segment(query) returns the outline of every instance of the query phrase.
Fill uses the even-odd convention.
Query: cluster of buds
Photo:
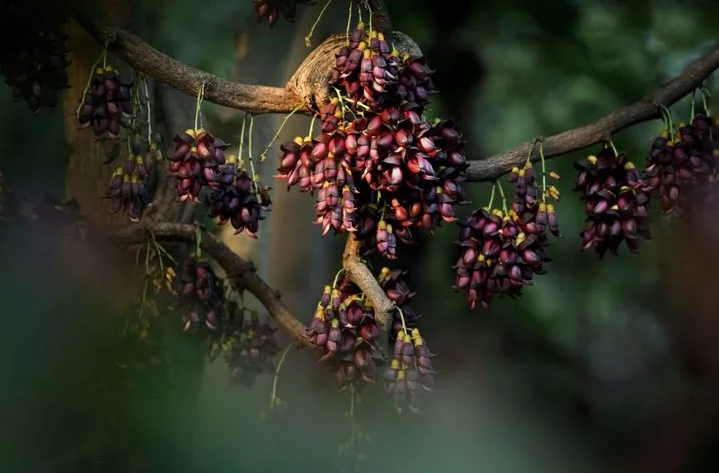
[[[121,166],[115,169],[111,177],[108,190],[104,197],[111,201],[109,212],[116,213],[122,209],[126,211],[131,221],[138,222],[143,211],[149,203],[149,197],[147,188],[148,170],[145,153],[139,152],[139,143],[134,143],[132,151]]]
[[[183,330],[187,331],[203,323],[211,331],[217,330],[221,315],[225,302],[223,281],[216,274],[210,262],[198,259],[195,254],[191,254],[184,261],[180,267],[177,280],[179,285],[178,292],[180,296],[180,305],[186,309],[186,314],[182,317]]]
[[[421,401],[426,393],[433,391],[434,387],[434,372],[430,359],[432,355],[418,329],[414,328],[410,331],[402,331],[397,338],[394,345],[393,359],[384,374],[385,389],[398,405],[406,402],[411,412],[420,413]]]
[[[220,165],[226,164],[225,152],[230,145],[203,129],[189,129],[184,132],[175,136],[173,149],[168,157],[170,161],[169,169],[171,174],[177,177],[176,191],[181,202],[190,199],[198,202],[200,192],[204,186],[215,188]]]
[[[255,181],[247,171],[240,170],[234,156],[230,156],[225,164],[219,165],[214,179],[215,185],[210,196],[211,205],[210,216],[218,219],[218,225],[224,225],[228,223],[235,229],[235,235],[244,232],[251,238],[257,238],[256,234],[259,228],[259,222],[264,219],[264,213],[270,211],[272,202],[269,193],[270,188]]]
[[[233,301],[227,304],[227,322],[223,330],[223,336],[218,338],[212,345],[210,353],[210,360],[215,360],[221,353],[229,367],[229,379],[234,383],[251,387],[258,374],[271,373],[275,370],[274,358],[280,348],[274,336],[277,329],[270,326],[266,323],[260,321],[257,312],[239,308],[236,303]]]
[[[547,239],[546,234],[536,229],[537,233],[530,233],[526,231],[534,226],[524,224],[516,214],[496,209],[482,208],[460,223],[461,230],[458,243],[461,249],[461,254],[455,266],[456,275],[455,291],[467,291],[467,300],[471,311],[479,304],[488,309],[496,295],[506,295],[515,299],[520,296],[522,287],[531,285],[535,274],[542,274],[546,273],[545,264],[550,261],[545,249]]]
[[[552,201],[559,201],[559,192],[554,185],[546,186],[547,177],[555,179],[560,177],[554,172],[546,172],[542,179],[542,186],[538,186],[537,173],[529,158],[522,167],[513,167],[507,180],[515,187],[509,209],[504,201],[504,210],[485,208],[476,211],[469,217],[459,223],[461,228],[458,242],[461,253],[454,267],[456,274],[455,290],[466,291],[470,311],[480,304],[487,309],[496,295],[505,295],[515,298],[520,296],[522,288],[533,284],[534,275],[547,273],[545,266],[550,260],[545,248],[548,244],[549,234],[559,236],[560,232],[556,212]]]
[[[575,190],[580,193],[585,203],[587,218],[584,228],[581,234],[583,251],[593,248],[601,257],[608,251],[615,254],[623,241],[627,247],[631,252],[637,252],[642,238],[647,239],[651,238],[649,208],[650,196],[647,183],[635,165],[629,161],[624,153],[617,153],[613,146],[606,145],[600,152],[576,163],[575,167],[579,170]]]
[[[392,328],[390,332],[390,343],[394,342],[401,332],[409,328],[414,328],[417,320],[419,317],[410,305],[410,301],[416,295],[412,291],[404,278],[406,271],[384,267],[380,271],[378,282],[388,298],[394,303],[397,309],[393,315]]]
[[[690,124],[680,123],[673,129],[666,130],[653,142],[645,171],[649,190],[658,190],[662,209],[665,214],[688,212],[694,204],[716,204],[719,193],[719,181],[717,177],[719,165],[719,128],[715,120],[706,114],[695,114]]]
[[[129,126],[133,113],[133,105],[131,96],[132,82],[124,80],[118,70],[110,65],[106,65],[95,70],[83,98],[83,102],[80,107],[78,117],[80,128],[92,127],[94,134],[100,138],[116,139],[119,135],[121,126]]]
[[[37,16],[37,11],[20,12],[15,10],[23,7],[11,6],[6,7],[10,11],[4,11],[3,26],[0,30],[0,36],[3,46],[3,52],[0,56],[0,74],[4,76],[6,83],[12,88],[13,96],[19,100],[25,100],[32,112],[37,113],[44,107],[55,107],[58,102],[58,91],[68,87],[68,77],[65,69],[69,65],[65,43],[66,36],[63,30],[65,17],[57,14]]]
[[[253,7],[257,15],[258,21],[266,21],[271,27],[277,22],[281,15],[290,23],[294,22],[296,15],[296,10],[297,4],[312,5],[316,3],[314,0],[252,0]]]
[[[411,228],[423,228],[431,232],[442,222],[455,222],[454,207],[465,202],[461,186],[468,165],[462,150],[464,143],[455,123],[450,120],[426,121],[423,116],[428,94],[432,87],[429,77],[432,72],[420,57],[401,57],[396,50],[392,50],[382,34],[367,31],[362,23],[352,31],[348,45],[338,53],[332,84],[338,87],[338,96],[332,99],[321,111],[322,132],[313,138],[299,138],[281,145],[282,154],[277,177],[286,180],[289,188],[296,185],[304,192],[317,193],[316,222],[322,226],[322,234],[356,232],[367,250],[393,258],[397,241],[413,243]]]
[[[307,330],[307,336],[318,346],[324,348],[324,353],[320,360],[328,363],[335,372],[342,388],[351,384],[360,392],[366,383],[376,381],[376,364],[374,358],[377,343],[386,343],[386,340],[378,340],[380,332],[375,319],[373,309],[357,286],[352,283],[345,273],[338,277],[334,286],[326,285],[311,323]]]

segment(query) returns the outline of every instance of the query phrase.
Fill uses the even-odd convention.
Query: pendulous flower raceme
[[[414,328],[410,331],[404,330],[399,333],[394,344],[393,357],[388,368],[384,374],[385,391],[390,395],[398,406],[406,402],[411,412],[416,413],[421,413],[421,404],[425,394],[433,391],[435,386],[434,373],[431,362],[432,355],[418,329]]]
[[[296,8],[298,4],[307,5],[313,5],[317,2],[313,0],[252,0],[253,7],[257,15],[258,21],[266,21],[271,27],[277,22],[281,15],[290,23],[294,22],[296,15]]]
[[[225,296],[223,282],[216,274],[210,262],[200,259],[193,253],[185,259],[179,269],[177,281],[179,286],[177,291],[180,297],[179,304],[186,312],[182,319],[183,330],[186,331],[203,324],[208,330],[213,331],[217,330],[225,303]]]
[[[3,46],[0,55],[0,75],[4,76],[7,84],[11,87],[14,99],[25,100],[32,112],[37,113],[44,107],[54,108],[57,104],[59,91],[68,87],[68,77],[65,69],[70,64],[67,58],[66,37],[64,30],[65,16],[57,13],[38,15],[37,11],[19,11],[22,7],[12,5],[3,8],[2,28],[0,26],[0,41]]]
[[[719,128],[714,118],[704,113],[697,113],[690,123],[678,123],[676,127],[670,126],[652,144],[645,171],[649,190],[658,190],[662,210],[664,214],[682,213],[690,211],[695,204],[716,204],[719,193],[719,183],[717,179],[719,156]]]
[[[315,222],[322,226],[322,234],[356,232],[367,251],[375,251],[389,258],[395,258],[397,240],[409,244],[414,241],[411,229],[420,227],[431,232],[442,222],[455,222],[454,207],[466,201],[461,187],[468,166],[463,150],[462,136],[453,120],[427,121],[424,116],[429,94],[433,89],[430,77],[432,72],[426,65],[423,57],[402,56],[391,47],[382,34],[369,30],[361,23],[351,32],[348,44],[339,51],[331,84],[337,95],[321,111],[321,133],[314,137],[297,138],[280,146],[282,152],[277,177],[286,180],[289,188],[297,186],[303,191],[317,195]]]
[[[280,348],[274,336],[277,329],[271,327],[267,324],[260,322],[257,312],[242,308],[234,301],[227,301],[226,319],[222,319],[222,328],[212,333],[213,339],[210,351],[210,360],[214,362],[221,354],[229,366],[229,379],[234,383],[251,387],[259,374],[270,373],[275,370],[274,358]]]
[[[121,165],[114,170],[111,177],[108,190],[104,197],[111,201],[110,212],[115,213],[122,209],[126,211],[131,221],[138,222],[143,211],[150,202],[147,187],[147,181],[149,176],[146,158],[146,153],[143,153],[139,142],[135,142],[132,146],[132,151]]]
[[[351,385],[360,393],[365,384],[375,382],[377,368],[374,357],[377,343],[387,343],[378,339],[380,333],[371,304],[366,299],[363,294],[344,272],[337,277],[334,284],[325,286],[311,323],[307,330],[307,334],[317,346],[323,347],[325,351],[320,361],[327,362],[338,378],[341,388]]]
[[[81,129],[91,127],[95,135],[99,138],[115,139],[119,137],[121,127],[128,127],[133,114],[133,106],[131,94],[133,82],[122,79],[120,71],[109,64],[103,67],[99,67],[94,71],[78,112],[78,121]]]
[[[175,136],[173,140],[173,148],[168,157],[170,161],[169,167],[170,173],[177,178],[176,190],[181,202],[190,199],[199,203],[199,196],[203,186],[213,188],[217,186],[217,176],[219,172],[219,166],[226,164],[225,152],[230,145],[200,127],[199,129],[189,129],[182,133]]]
[[[234,156],[230,156],[225,164],[219,165],[215,175],[215,187],[211,189],[210,199],[211,205],[210,216],[218,219],[218,225],[224,225],[228,223],[235,229],[235,235],[244,232],[250,237],[256,239],[256,234],[259,228],[259,222],[265,218],[264,213],[270,211],[272,203],[269,193],[270,188],[255,181],[247,171],[240,169]]]
[[[650,199],[649,188],[642,174],[624,153],[618,153],[612,144],[606,144],[600,152],[574,164],[579,171],[576,183],[575,190],[580,193],[585,203],[587,218],[584,228],[581,234],[583,251],[593,248],[601,257],[608,251],[615,254],[623,241],[631,252],[637,252],[641,239],[651,239],[649,208]]]
[[[537,184],[537,173],[529,158],[522,167],[516,167],[511,170],[508,181],[514,185],[514,193],[510,207],[503,201],[503,210],[495,209],[490,205],[477,211],[459,223],[460,229],[459,239],[460,255],[454,267],[456,274],[455,290],[467,293],[467,300],[471,311],[479,304],[488,309],[496,295],[506,295],[513,298],[519,297],[523,287],[533,285],[534,274],[546,274],[545,264],[551,261],[545,249],[548,244],[548,233],[560,236],[557,217],[552,200],[559,201],[559,191],[553,186],[546,186],[546,177],[558,178],[557,173],[543,171],[542,186]],[[504,199],[501,184],[496,184],[500,190]]]

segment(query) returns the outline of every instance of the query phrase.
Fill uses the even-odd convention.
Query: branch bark
[[[566,131],[543,139],[543,151],[545,159],[553,158],[583,149],[608,139],[614,134],[639,123],[661,117],[661,106],[669,107],[699,87],[719,66],[719,45],[715,45],[704,55],[687,66],[680,74],[651,93],[638,102],[614,111],[594,123]],[[467,172],[468,180],[477,182],[494,180],[524,162],[531,151],[533,161],[539,160],[538,148],[532,151],[533,143],[529,142],[510,150],[481,160],[471,161]]]
[[[98,15],[82,10],[73,13],[73,18],[101,44],[108,43],[108,50],[137,70],[189,95],[196,96],[204,83],[204,99],[217,104],[254,114],[271,113],[289,113],[302,105],[302,101],[294,94],[285,88],[235,83],[189,66],[157,50],[135,35],[121,28],[107,25]],[[306,107],[296,112],[311,114],[310,109]]]
[[[356,239],[354,234],[350,233],[347,237],[347,241],[343,255],[343,267],[351,279],[367,297],[374,309],[374,314],[380,333],[379,340],[387,340],[392,323],[393,312],[396,308],[379,284],[376,278],[362,260],[360,255],[362,245],[360,241]],[[383,361],[387,360],[388,343],[382,343],[377,348],[376,356]]]
[[[207,231],[201,230],[201,236],[200,247],[218,263],[226,271],[227,275],[240,290],[246,290],[253,294],[266,309],[278,326],[301,345],[313,349],[318,349],[305,334],[305,325],[299,321],[283,303],[278,292],[265,283],[256,273],[254,265],[235,254],[231,249],[215,236]],[[196,242],[197,234],[197,227],[191,224],[173,223],[164,223],[138,224],[130,225],[120,229],[109,237],[110,243],[125,245],[141,244],[152,234],[157,241],[163,241],[191,243]]]

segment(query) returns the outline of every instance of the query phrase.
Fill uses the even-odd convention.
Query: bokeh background
[[[587,150],[549,162],[562,177],[559,186],[565,197],[558,210],[565,237],[554,241],[550,270],[519,301],[499,300],[491,310],[468,313],[463,296],[452,292],[455,230],[447,227],[404,256],[423,330],[437,357],[438,388],[423,416],[399,415],[377,388],[355,410],[355,421],[373,440],[339,462],[338,447],[350,438],[349,393],[336,391],[333,378],[305,351],[291,351],[280,378],[280,395],[289,405],[283,416],[267,414],[272,377],[263,375],[251,390],[229,384],[224,362],[207,363],[202,340],[180,332],[179,317],[159,301],[148,342],[123,330],[136,317],[134,283],[116,261],[79,245],[68,251],[62,234],[17,221],[0,223],[0,471],[25,473],[104,472],[350,471],[358,465],[368,472],[598,472],[602,471],[711,472],[719,470],[716,376],[699,375],[686,360],[695,315],[681,297],[667,300],[669,282],[682,279],[716,287],[716,268],[691,269],[666,256],[691,247],[690,231],[660,218],[655,224],[656,240],[643,246],[642,254],[604,258],[577,252],[584,208],[571,191],[574,175],[572,162],[593,151]],[[395,29],[410,35],[426,53],[439,90],[431,114],[456,117],[466,135],[469,159],[478,159],[553,133],[594,121],[615,108],[638,100],[708,49],[715,40],[719,3],[707,1],[529,1],[439,2],[405,0],[388,2]],[[190,65],[238,81],[282,86],[308,52],[303,40],[321,7],[300,7],[294,25],[280,21],[272,30],[255,20],[250,1],[209,0],[201,5],[187,0],[158,0],[137,6],[129,17],[115,19],[140,33],[156,47]],[[321,237],[312,222],[311,198],[275,186],[275,205],[257,243],[242,236],[222,235],[235,251],[251,259],[299,317],[308,322],[321,289],[338,268],[342,241]],[[0,86],[0,164],[7,188],[33,203],[47,194],[73,198],[72,186],[101,187],[76,167],[66,174],[73,144],[66,141],[65,117],[74,110],[47,110],[36,116],[11,99],[9,88]],[[661,122],[641,124],[614,137],[614,144],[642,163]],[[164,91],[166,125],[174,134],[191,125],[194,99]],[[205,104],[207,128],[236,143],[243,113]],[[335,0],[315,30],[313,45],[331,32],[345,32],[347,2]],[[283,117],[261,116],[254,122],[258,150],[273,137]],[[282,130],[280,142],[307,133],[309,119],[294,116]],[[490,184],[470,184],[468,213],[487,202]],[[676,119],[689,120],[690,104],[685,100],[672,109]],[[261,169],[265,182],[272,182],[274,152]],[[719,95],[717,74],[706,85]]]

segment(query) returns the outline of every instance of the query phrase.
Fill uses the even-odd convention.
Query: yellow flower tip
[[[371,56],[371,51],[369,49],[365,49],[363,53],[365,59],[366,58],[370,58]]]
[[[363,41],[359,43],[358,48],[358,49],[363,51],[367,49],[368,46],[366,42],[364,41]]]
[[[297,136],[293,139],[293,142],[299,145],[303,145],[304,143],[303,137]]]
[[[560,175],[557,173],[553,171],[551,171],[547,174],[553,179],[558,180],[560,179]]]
[[[592,164],[596,164],[598,159],[595,155],[591,155],[587,157],[587,161],[588,161]]]
[[[238,160],[236,155],[232,154],[226,158],[226,162],[230,164],[234,164],[237,163]]]
[[[109,64],[104,67],[104,72],[111,72],[115,69],[110,65]]]
[[[547,204],[546,207],[546,211],[550,213],[555,211],[555,208],[553,204]]]
[[[391,365],[390,368],[393,369],[397,370],[401,368],[400,360],[394,359],[391,361]]]
[[[196,137],[196,130],[192,129],[186,129],[184,133],[188,135],[193,138]]]
[[[389,274],[391,270],[387,267],[383,267],[380,272],[380,277],[385,277]]]
[[[379,32],[377,34],[377,38],[382,41],[385,40],[385,37],[383,33]]]

